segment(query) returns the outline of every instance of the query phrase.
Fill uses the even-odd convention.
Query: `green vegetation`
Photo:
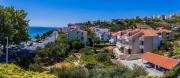
[[[168,19],[150,18],[141,18],[137,17],[130,19],[113,19],[110,21],[100,21],[100,20],[81,23],[81,25],[85,26],[88,33],[89,43],[89,47],[84,47],[82,43],[78,40],[74,40],[70,41],[66,40],[64,33],[59,33],[58,37],[54,43],[50,43],[43,48],[38,48],[34,54],[16,54],[16,59],[10,61],[11,63],[15,63],[17,65],[11,64],[0,64],[0,78],[39,78],[55,78],[55,76],[61,78],[143,78],[141,77],[148,78],[155,78],[147,75],[146,77],[147,73],[145,69],[136,65],[131,69],[128,68],[122,65],[115,65],[111,63],[112,54],[107,52],[108,51],[101,49],[106,46],[110,45],[105,42],[101,42],[95,35],[92,31],[87,28],[95,25],[100,28],[110,28],[112,32],[114,32],[130,28],[144,28],[149,27],[156,28],[162,26],[170,29],[174,25],[180,25],[180,17],[173,17]],[[30,39],[27,33],[28,24],[29,20],[26,19],[27,13],[23,10],[16,10],[12,7],[4,7],[0,6],[0,45],[5,46],[5,37],[9,37],[10,41],[10,44],[17,44],[23,41],[26,41]],[[174,40],[164,40],[161,47],[155,52],[161,54],[166,54],[172,57],[176,58],[180,58],[180,34],[179,30],[177,31],[173,31],[174,35]],[[169,71],[162,77],[167,78],[173,78],[179,74],[180,70],[180,66],[178,66],[172,70]],[[54,31],[50,31],[41,35],[36,36],[37,41],[44,39],[50,35]],[[20,68],[21,67],[25,69],[31,71],[26,71]],[[101,51],[97,51],[97,48],[100,48]],[[11,51],[9,55],[13,54]],[[45,72],[49,71],[50,73]],[[37,71],[39,72],[32,72]]]
[[[27,13],[23,10],[17,10],[12,7],[4,7],[0,5],[0,45],[3,45],[3,48],[5,48],[6,42],[6,38],[8,37],[10,45],[11,44],[19,44],[21,42],[29,40],[30,38],[28,34],[28,24],[29,20],[26,19]],[[1,48],[0,50],[0,54],[2,54]]]
[[[16,10],[12,7],[6,7],[0,6],[0,29],[1,27],[0,32],[0,44],[5,44],[5,37],[9,37],[10,41],[10,43],[20,43],[20,42],[29,40],[28,29],[27,31],[28,27],[28,24],[29,20],[26,20],[27,13],[23,10]]]
[[[110,61],[111,57],[110,54],[106,53],[103,53],[101,52],[97,54],[96,57],[97,61],[100,62],[104,62],[111,63],[111,59]]]
[[[54,43],[50,43],[43,48],[38,48],[35,53],[36,53],[35,56],[34,60],[35,62],[36,63],[44,65],[48,65],[58,62],[67,56],[66,53],[68,49],[68,47],[67,49],[68,45],[64,43],[60,43],[56,42]]]
[[[144,70],[143,68],[139,67],[134,67],[134,70],[129,69],[126,67],[119,65],[115,66],[114,66],[106,68],[97,68],[89,69],[82,67],[69,68],[65,69],[66,68],[60,69],[55,68],[51,69],[52,74],[53,73],[55,73],[56,76],[60,78],[137,78],[141,76],[143,76],[147,74]],[[138,71],[140,70],[142,71],[137,73],[137,71]]]
[[[65,34],[64,33],[60,33],[59,35],[58,33],[58,39],[57,37],[56,41],[63,41],[61,42],[65,41]]]
[[[162,78],[175,78],[179,73],[180,75],[180,66],[178,66],[173,69],[165,73],[164,77]]]
[[[46,38],[52,34],[53,33],[52,29],[51,31],[49,31],[45,33],[44,33],[41,35],[38,34],[35,38],[37,42],[42,40]]]
[[[49,74],[47,74],[47,72],[40,73],[38,72],[26,71],[17,66],[13,64],[0,64],[0,78],[57,78],[53,75]]]

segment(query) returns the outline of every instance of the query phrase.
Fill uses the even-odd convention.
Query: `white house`
[[[97,28],[94,26],[89,28],[89,29],[96,34],[96,35],[100,40],[105,41],[109,41],[111,37],[111,34],[110,29],[106,28]]]

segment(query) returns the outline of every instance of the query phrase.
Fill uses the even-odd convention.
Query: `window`
[[[144,45],[144,41],[141,41],[141,45]]]
[[[133,38],[133,42],[135,42],[137,40]]]
[[[170,33],[166,33],[167,40],[169,37]]]
[[[131,54],[131,49],[128,49],[128,54]]]
[[[82,40],[85,38],[81,37],[81,41]]]
[[[128,35],[131,36],[131,33],[129,31]]]
[[[161,33],[156,33],[159,35],[161,35]]]

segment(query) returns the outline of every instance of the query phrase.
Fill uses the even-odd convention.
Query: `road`
[[[58,31],[54,31],[50,36],[45,39],[41,41],[39,42],[41,43],[37,43],[31,46],[25,48],[23,49],[32,50],[36,50],[37,47],[41,47],[42,48],[49,43],[54,42],[56,39],[58,35]]]

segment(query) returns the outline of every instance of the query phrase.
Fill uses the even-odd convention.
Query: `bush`
[[[179,73],[180,75],[180,66],[178,66],[173,69],[165,73],[164,77],[162,78],[175,78]]]
[[[45,70],[42,68],[42,65],[35,63],[34,64],[30,64],[29,66],[29,70],[41,72]]]
[[[51,71],[51,73],[55,74],[58,78],[88,78],[89,77],[89,73],[87,69],[85,68],[73,68],[69,69],[68,67],[68,69],[64,69],[52,68]]]
[[[59,77],[60,78],[135,78],[145,75],[142,73],[140,73],[136,75],[137,74],[133,72],[136,70],[132,70],[128,68],[121,65],[116,65],[111,67],[105,68],[97,68],[89,69],[81,67],[69,68],[59,69],[55,68],[51,69],[51,73],[52,73]],[[139,71],[141,71],[140,69]]]
[[[0,64],[0,77],[3,78],[30,78],[28,77],[35,78],[56,78],[54,75],[48,74],[44,72],[45,73],[34,72],[30,71],[26,71],[13,64]]]
[[[110,58],[111,60],[111,56],[107,53],[98,53],[96,56],[97,61],[102,62],[107,62],[107,63],[111,62]]]
[[[97,60],[96,60],[95,56],[91,55],[83,55],[85,54],[81,55],[80,62],[83,64],[97,64]]]
[[[96,52],[95,51],[93,48],[89,47],[85,48],[82,48],[79,52],[86,55],[92,55]]]
[[[75,41],[70,41],[70,43],[72,47],[72,49],[78,50],[79,52],[79,49],[83,47],[82,43],[78,40],[73,40]]]
[[[138,77],[142,75],[144,76],[148,74],[145,68],[142,67],[137,65],[134,65],[133,70],[133,74],[134,76],[132,77]]]
[[[67,53],[68,49],[67,45],[65,43],[61,43],[55,42],[57,43],[50,43],[43,48],[38,48],[35,52],[36,54],[35,55],[34,62],[40,64],[41,63],[45,65],[48,65],[53,64],[62,60],[68,55]]]

